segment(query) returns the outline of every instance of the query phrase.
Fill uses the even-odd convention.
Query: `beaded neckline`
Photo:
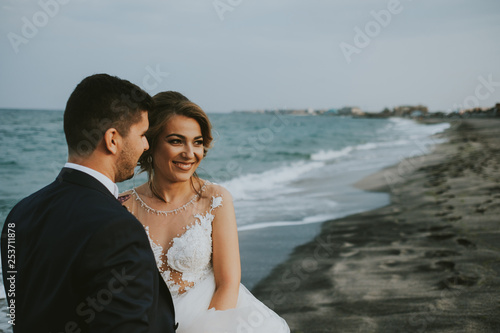
[[[173,215],[177,214],[182,211],[187,210],[185,209],[199,198],[199,194],[198,193],[193,196],[190,201],[189,201],[185,204],[184,205],[173,210],[167,211],[155,210],[157,209],[152,208],[143,201],[138,194],[135,189],[133,187],[132,192],[136,199],[140,203],[141,207],[145,209],[148,213],[152,213],[158,215]],[[205,181],[205,182],[202,186],[199,192],[200,193],[204,192],[209,181]]]

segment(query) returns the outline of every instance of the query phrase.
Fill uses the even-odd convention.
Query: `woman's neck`
[[[197,183],[196,179],[191,178],[190,180],[183,182],[175,182],[175,183],[163,181],[154,178],[148,184],[149,190],[152,196],[156,198],[161,201],[174,205],[180,205],[184,204],[186,200],[190,200],[196,193],[195,189],[193,189],[193,182],[196,188]]]

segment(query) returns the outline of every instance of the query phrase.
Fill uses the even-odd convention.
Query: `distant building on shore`
[[[308,108],[306,109],[285,109],[263,110],[259,110],[237,111],[233,111],[233,113],[257,114],[275,114],[292,115],[296,116],[317,115],[322,115],[328,112],[330,110],[324,109],[318,109]]]
[[[420,117],[425,117],[428,113],[428,109],[426,106],[422,105],[410,106],[412,105],[402,105],[404,106],[400,106],[394,107],[393,112],[393,116],[402,117],[413,117],[411,118]]]
[[[495,106],[490,108],[486,107],[479,107],[467,109],[463,109],[458,112],[459,117],[467,118],[471,117],[476,118],[481,118],[500,117],[500,103],[497,103]]]
[[[363,116],[364,114],[364,112],[358,107],[344,107],[340,109],[337,114],[340,115],[346,115],[359,116]]]
[[[480,114],[480,113],[488,111],[491,108],[483,107],[475,107],[473,108],[466,109],[462,109],[458,112],[461,116],[462,115],[469,113],[476,113]]]
[[[359,107],[347,106],[340,109],[315,109],[311,108],[303,109],[284,109],[262,110],[238,111],[232,111],[239,113],[268,114],[274,114],[276,113],[285,115],[306,116],[310,115],[319,116],[323,115],[328,116],[351,116],[355,118],[377,118],[402,117],[415,119],[432,118],[447,118],[458,117],[462,118],[473,117],[483,118],[500,117],[500,103],[496,103],[495,107],[487,108],[482,108],[478,107],[470,109],[466,109],[449,113],[439,112],[430,113],[425,105],[407,105],[397,106],[392,109],[386,108],[380,112],[363,112]]]

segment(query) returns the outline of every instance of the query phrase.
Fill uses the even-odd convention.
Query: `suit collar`
[[[113,194],[98,180],[90,175],[84,172],[74,169],[63,167],[60,173],[57,177],[57,181],[62,182],[66,182],[86,187],[94,189],[99,191],[113,198],[115,198]]]
[[[117,185],[109,178],[105,175],[98,171],[88,167],[78,164],[68,162],[63,166],[66,168],[74,169],[85,173],[91,176],[96,179],[100,182],[113,194],[115,198],[118,198],[119,192]]]

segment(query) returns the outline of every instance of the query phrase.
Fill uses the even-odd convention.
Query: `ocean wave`
[[[428,133],[431,133],[431,135],[436,135],[434,134],[440,133],[444,131],[449,128],[450,128],[451,124],[447,122],[443,123],[441,123],[430,125],[425,126],[428,127],[429,131]]]
[[[287,192],[286,185],[300,178],[301,175],[318,168],[325,166],[327,162],[347,157],[353,154],[357,151],[375,151],[378,149],[386,150],[395,147],[399,147],[412,144],[426,139],[431,135],[441,132],[450,125],[446,123],[426,125],[419,124],[412,120],[397,118],[390,118],[391,124],[400,133],[405,134],[404,138],[398,135],[394,136],[390,139],[384,136],[385,141],[371,142],[366,142],[361,144],[344,147],[340,149],[324,150],[320,150],[309,155],[305,154],[283,153],[296,158],[302,158],[303,160],[266,171],[258,173],[253,173],[239,176],[222,183],[226,187],[230,190],[235,200],[251,200],[257,198],[269,197],[270,198],[274,195]],[[288,188],[289,193],[292,188]]]
[[[403,145],[408,143],[410,141],[404,140],[396,140],[398,141],[378,142],[370,142],[353,146],[348,146],[343,148],[339,150],[321,150],[317,152],[310,155],[310,159],[314,161],[330,161],[338,158],[343,157],[350,155],[353,151],[369,150],[373,150],[379,148],[383,148]]]
[[[418,133],[418,137],[410,137],[410,139],[395,139],[390,141],[370,142],[352,146],[348,146],[338,150],[321,150],[317,152],[310,155],[310,159],[313,161],[320,161],[325,162],[332,161],[336,159],[348,156],[357,151],[363,151],[380,149],[384,149],[403,146],[406,145],[410,145],[414,142],[428,137],[432,135],[443,131],[447,126],[441,126],[437,128],[431,128],[422,134],[423,133]],[[417,129],[421,129],[420,127]]]
[[[252,193],[259,193],[260,198],[267,193],[269,196],[278,189],[279,185],[285,185],[297,179],[301,175],[312,170],[319,168],[325,165],[323,162],[313,162],[299,161],[289,165],[259,173],[255,173],[243,175],[222,183],[231,193],[235,200],[252,199]]]
[[[346,146],[348,147],[345,147],[340,150],[321,150],[316,153],[311,154],[310,159],[314,161],[329,161],[337,158],[346,156],[350,154],[355,148],[351,146]]]
[[[266,222],[254,223],[238,227],[238,231],[244,231],[262,229],[273,227],[280,227],[293,226],[323,222],[337,218],[337,215],[318,215],[314,216],[310,216],[298,221],[280,221]]]
[[[359,150],[367,150],[376,149],[379,145],[377,143],[373,143],[369,142],[371,143],[367,143],[356,146],[356,149]]]
[[[450,127],[450,124],[447,122],[432,124],[422,124],[418,123],[411,119],[392,117],[394,118],[389,118],[390,123],[392,124],[394,129],[410,134],[410,138],[412,139],[425,137],[439,133],[445,130]]]

